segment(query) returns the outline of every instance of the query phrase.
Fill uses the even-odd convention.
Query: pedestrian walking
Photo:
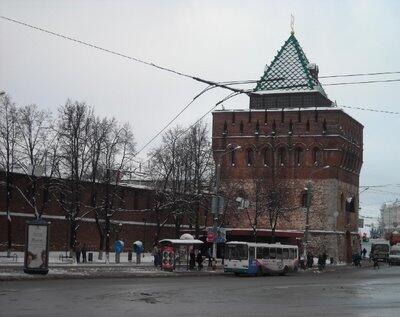
[[[212,255],[211,248],[209,248],[207,252],[208,263],[208,267],[212,267],[212,260],[213,262],[212,258]]]
[[[375,269],[379,269],[379,260],[377,256],[375,254],[373,257],[373,265],[374,263],[373,268]]]
[[[203,257],[201,253],[201,251],[199,251],[196,257],[196,261],[198,265],[198,270],[200,271],[203,267]]]
[[[156,268],[159,264],[159,250],[157,244],[154,244],[153,248],[153,252],[152,252],[154,259],[154,265]]]
[[[80,256],[81,252],[80,245],[78,241],[75,242],[74,250],[76,258],[76,262],[79,263],[80,263]]]
[[[363,248],[362,253],[364,260],[366,258],[366,254],[367,252],[366,248]]]
[[[82,258],[82,262],[84,263],[88,262],[87,261],[86,257],[87,249],[86,243],[84,243],[81,250]]]
[[[190,255],[189,265],[189,269],[192,270],[195,268],[196,261],[196,257],[195,252],[193,247],[192,250],[190,252],[189,257]]]
[[[314,262],[313,258],[314,258],[312,254],[309,251],[307,254],[307,268],[312,268],[313,266],[313,260]]]

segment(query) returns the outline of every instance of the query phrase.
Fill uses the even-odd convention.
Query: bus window
[[[250,259],[254,259],[255,257],[255,249],[254,247],[250,247],[249,250],[249,257]]]
[[[277,259],[282,259],[282,249],[281,248],[277,248]]]
[[[298,257],[297,251],[298,253],[297,249],[292,250],[294,251],[294,259],[297,259]]]
[[[248,250],[247,245],[240,244],[234,245],[236,244],[228,244],[230,245],[226,245],[226,249],[225,254],[226,252],[226,258],[229,260],[244,260],[248,258],[248,253],[247,255]]]
[[[283,259],[289,259],[290,258],[289,255],[289,249],[284,249],[282,250],[283,254]]]
[[[264,251],[264,259],[269,259],[269,248],[265,248]]]
[[[276,249],[274,248],[270,248],[269,251],[270,259],[276,259]]]
[[[263,259],[264,257],[264,252],[266,249],[261,247],[257,247],[257,259]]]

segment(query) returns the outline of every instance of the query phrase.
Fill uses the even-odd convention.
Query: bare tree
[[[59,200],[60,204],[64,210],[66,217],[69,222],[69,237],[68,246],[70,249],[74,247],[76,240],[76,232],[79,226],[77,223],[81,214],[81,199],[83,187],[82,181],[86,179],[90,161],[90,154],[89,141],[91,130],[91,126],[94,118],[92,109],[84,103],[74,102],[69,101],[60,109],[59,114],[57,131],[59,140],[60,166],[60,172],[62,176],[66,177],[67,181],[60,181],[59,191],[61,196]]]
[[[46,193],[45,193],[43,202],[41,208],[38,208],[37,200],[38,186],[38,179],[44,175],[46,170],[45,164],[52,160],[55,148],[54,144],[56,137],[50,119],[50,113],[38,109],[37,105],[31,105],[17,109],[17,114],[18,144],[18,163],[19,167],[27,176],[30,182],[28,193],[25,195],[24,191],[18,188],[21,195],[33,209],[37,219],[41,217],[45,206],[47,204]],[[53,176],[54,164],[50,164],[48,169],[50,172],[50,178]],[[44,181],[45,186],[49,186],[49,182]],[[47,191],[48,187],[43,190]]]
[[[129,173],[132,165],[132,161],[135,154],[135,143],[133,133],[129,124],[120,125],[114,119],[109,122],[107,132],[104,136],[104,146],[100,158],[101,162],[100,165],[103,171],[102,182],[106,188],[101,203],[101,208],[96,208],[96,218],[104,220],[104,226],[98,226],[100,235],[103,239],[107,255],[108,256],[110,246],[111,220],[117,212],[124,210],[123,205],[124,199],[120,194],[120,183],[123,177],[124,173]]]
[[[16,106],[12,103],[7,95],[3,93],[0,97],[0,167],[5,173],[5,177],[6,195],[5,199],[6,203],[7,231],[7,254],[10,255],[12,244],[12,226],[10,212],[10,204],[12,189],[12,182],[11,173],[13,172],[17,162],[16,150],[18,134],[17,125]]]
[[[169,210],[168,215],[172,216],[175,226],[175,236],[179,238],[181,229],[183,217],[186,216],[189,209],[191,207],[192,201],[188,194],[190,185],[190,153],[187,152],[186,142],[182,136],[185,132],[182,128],[176,127],[167,131],[163,136],[161,145],[150,152],[150,161],[148,174],[153,181],[156,192],[154,205],[157,206],[157,217],[161,216],[161,210]],[[161,221],[158,217],[156,222],[161,223]]]

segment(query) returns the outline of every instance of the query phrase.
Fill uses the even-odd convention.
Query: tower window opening
[[[310,132],[310,124],[309,120],[307,120],[306,125],[306,132]]]
[[[286,152],[284,148],[280,148],[278,151],[278,162],[280,166],[284,166],[286,161]]]
[[[267,125],[268,119],[268,115],[267,110],[265,110],[264,115],[264,124]]]
[[[235,112],[232,112],[232,124],[235,124]]]
[[[303,151],[302,148],[299,147],[295,149],[295,165],[300,166],[302,162]]]
[[[268,166],[270,165],[270,161],[269,156],[270,156],[270,152],[269,148],[265,148],[263,151],[263,162],[264,166]]]
[[[325,134],[327,131],[327,123],[325,118],[323,121],[323,133]]]
[[[301,111],[299,107],[298,114],[298,122],[301,122]]]
[[[251,123],[252,117],[251,111],[249,111],[248,116],[248,122]]]
[[[236,151],[234,150],[232,150],[230,156],[230,165],[234,167],[236,162]]]
[[[319,148],[315,147],[313,150],[312,155],[313,153],[313,162],[315,166],[317,166],[321,164],[321,150]]]
[[[292,120],[290,120],[289,125],[289,134],[292,134],[293,132],[293,124]]]
[[[281,123],[284,123],[284,110],[282,107],[281,114]]]
[[[246,154],[246,160],[247,166],[252,166],[253,164],[253,153],[252,149],[248,148],[250,149],[247,149]]]
[[[223,134],[225,137],[228,133],[228,128],[227,121],[224,122],[223,130]]]
[[[276,122],[274,118],[272,126],[272,133],[275,134],[276,132]]]
[[[319,110],[315,109],[314,116],[315,122],[318,122],[318,111]]]
[[[244,131],[244,125],[242,120],[240,123],[240,128],[239,126],[240,132],[242,135]]]

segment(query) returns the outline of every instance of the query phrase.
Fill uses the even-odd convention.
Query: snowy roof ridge
[[[270,91],[274,91],[274,93],[287,92],[294,90],[303,92],[318,91],[326,97],[326,94],[318,80],[311,73],[309,66],[310,64],[306,56],[293,32],[278,52],[269,67],[267,64],[264,74],[257,83],[254,92],[258,92],[262,91],[266,93]]]

